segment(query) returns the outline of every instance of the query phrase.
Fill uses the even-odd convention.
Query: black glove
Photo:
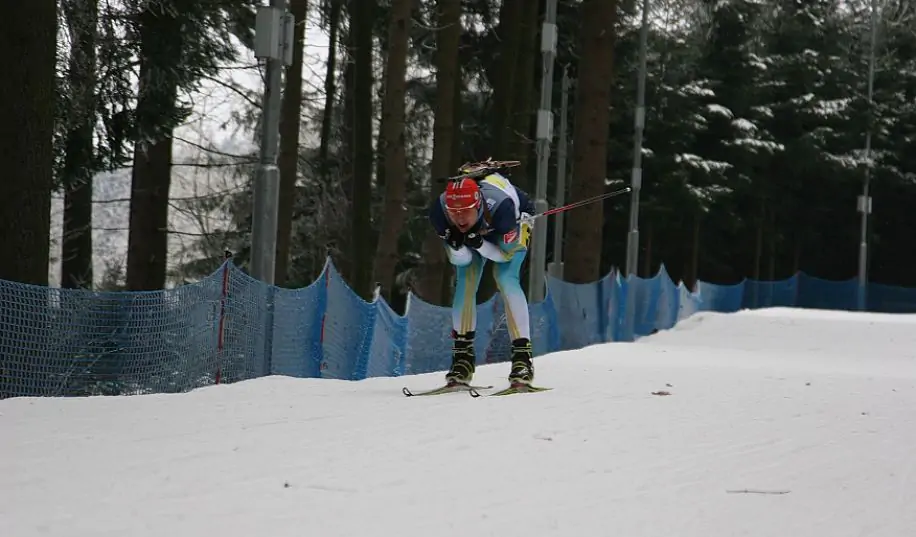
[[[465,243],[465,235],[456,228],[452,227],[446,229],[444,235],[439,236],[454,250],[460,249]]]
[[[472,231],[467,234],[464,239],[464,244],[470,248],[477,249],[481,247],[483,242],[483,236],[477,232]]]

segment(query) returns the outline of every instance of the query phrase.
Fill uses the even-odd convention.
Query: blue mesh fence
[[[289,376],[314,378],[320,376],[324,355],[322,340],[322,323],[327,302],[327,272],[325,269],[316,281],[307,287],[299,289],[277,289],[274,302],[273,341],[269,367],[270,373]]]
[[[183,392],[210,384],[236,382],[266,375],[353,380],[441,371],[449,366],[451,343],[451,309],[429,304],[411,293],[405,316],[397,315],[380,296],[368,303],[354,294],[329,259],[321,276],[309,286],[299,289],[281,289],[253,279],[228,261],[204,280],[174,289],[152,292],[101,292],[57,289],[0,281],[0,398],[20,396],[76,396]],[[744,308],[791,307],[856,310],[858,289],[856,280],[828,281],[801,273],[782,281],[745,280],[733,286],[699,282],[694,291],[672,281],[663,266],[653,278],[622,277],[615,271],[593,284],[575,284],[548,277],[546,300],[529,306],[532,338],[536,356],[611,341],[629,341],[670,327],[698,311],[734,312]],[[498,294],[477,307],[478,325],[475,347],[479,364],[503,362],[510,356],[510,342],[503,303]],[[916,313],[916,290],[870,283],[867,288],[867,311],[898,313]]]
[[[404,328],[406,341],[403,374],[414,374],[447,369],[451,360],[451,336],[452,322],[450,309],[429,304],[416,295],[410,294]],[[511,344],[503,302],[497,293],[487,301],[477,306],[477,324],[475,344],[475,352],[479,364],[504,362],[509,357]],[[555,321],[558,316],[551,295],[542,302],[529,305],[531,338],[536,356],[561,349],[558,326]]]
[[[483,355],[478,355],[478,363],[498,363],[508,361],[511,355],[511,342],[504,303],[498,294],[482,305],[485,312],[478,312],[478,330],[483,329],[485,334],[486,347]],[[553,302],[552,296],[548,296],[544,301],[529,305],[529,323],[532,346],[536,350],[534,354],[539,355],[560,350],[559,334],[556,322],[556,312]]]
[[[853,279],[845,281],[830,281],[802,274],[798,274],[798,289],[797,304],[804,307],[819,309],[852,310],[857,309],[857,282]]]
[[[137,293],[114,293],[53,289],[0,280],[0,396],[65,396],[133,394],[181,392],[214,382],[220,355],[218,331],[215,323],[221,307],[221,274],[216,274],[196,284],[166,291]],[[245,374],[245,367],[233,372],[238,380]]]
[[[451,342],[450,335],[452,325],[450,309],[433,305],[424,301],[416,295],[410,294],[407,299],[406,316],[409,328],[407,338],[406,359],[404,369],[404,374],[415,374],[446,369],[450,361]],[[478,338],[475,342],[475,349],[478,356],[482,356],[486,348],[482,338]],[[480,307],[478,307],[478,322],[480,317]]]
[[[607,330],[604,320],[607,316],[608,308],[602,304],[602,297],[610,286],[607,282],[613,277],[609,275],[595,284],[577,284],[566,282],[548,275],[548,288],[556,317],[555,325],[558,333],[558,344],[561,349],[575,349],[606,341],[605,335]]]
[[[375,377],[382,376],[400,376],[405,368],[408,327],[407,319],[400,316],[381,298],[376,298],[375,305],[376,311],[371,343],[369,349],[366,368],[358,372],[357,376]]]
[[[796,275],[786,280],[778,281],[765,281],[745,280],[743,287],[743,308],[790,307],[797,304],[799,276]]]
[[[732,285],[718,285],[700,281],[696,283],[700,300],[698,309],[701,311],[713,311],[729,313],[742,309],[744,293],[744,282]]]
[[[916,288],[904,288],[878,284],[870,284],[867,289],[867,309],[874,312],[893,313],[909,313],[916,312]]]
[[[323,359],[321,363],[321,377],[344,380],[354,380],[364,377],[372,341],[377,309],[376,304],[366,302],[353,292],[332,264],[328,263],[325,270],[327,281],[327,298],[323,321]]]
[[[687,288],[685,284],[682,281],[677,287],[679,295],[678,312],[677,321],[688,317],[701,310],[702,299],[698,292],[694,292]]]
[[[223,382],[228,383],[262,376],[267,369],[273,333],[268,328],[272,316],[268,309],[273,291],[279,291],[251,277],[227,262],[220,270],[223,276],[225,298],[221,302],[221,307],[209,322],[208,330],[213,330],[217,335],[217,360],[213,369],[213,382]],[[192,288],[199,284],[193,284],[184,287]]]

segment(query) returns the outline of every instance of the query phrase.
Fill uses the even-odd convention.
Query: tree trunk
[[[398,243],[405,217],[405,195],[407,168],[404,131],[406,78],[408,43],[411,21],[412,0],[393,0],[390,12],[386,81],[381,129],[381,152],[384,156],[385,198],[374,268],[375,277],[381,286],[383,295],[391,302],[396,269],[398,261]]]
[[[323,184],[330,185],[329,174],[330,167],[329,152],[333,120],[334,102],[336,95],[336,81],[337,47],[339,36],[339,26],[342,0],[329,0],[330,4],[329,23],[329,44],[324,85],[325,101],[322,117],[320,136],[319,155],[318,160]]]
[[[653,261],[652,257],[653,251],[653,224],[650,219],[645,226],[645,253],[643,256],[643,265],[641,277],[647,279],[651,279],[653,275]],[[637,276],[639,272],[637,269]]]
[[[489,146],[490,155],[479,155],[480,159],[492,156],[497,159],[509,158],[504,156],[509,146],[511,130],[511,121],[516,92],[518,91],[515,82],[519,73],[518,58],[521,39],[521,29],[519,18],[524,3],[529,2],[537,9],[536,4],[530,0],[503,0],[499,15],[499,22],[496,32],[499,43],[496,49],[498,55],[488,76],[492,88],[491,125],[491,140]]]
[[[92,199],[93,195],[94,155],[94,127],[96,116],[96,58],[95,47],[97,30],[98,0],[71,0],[63,3],[71,39],[70,78],[72,97],[69,113],[62,182],[64,190],[64,199],[61,268],[61,288],[92,288],[93,282]]]
[[[30,0],[5,3],[3,31],[0,31],[0,41],[3,45],[3,58],[0,62],[4,78],[0,83],[0,124],[3,128],[0,138],[0,169],[4,170],[0,184],[0,243],[4,246],[0,258],[0,279],[43,285],[48,285],[50,234],[50,212],[54,157],[53,152],[56,89],[55,74],[57,21],[56,2],[52,0]]]
[[[771,281],[775,281],[778,246],[777,244],[778,236],[776,221],[776,214],[775,209],[770,209],[767,215],[768,255],[767,276],[767,280]]]
[[[356,60],[354,55],[356,46],[355,41],[356,29],[353,23],[353,12],[351,7],[351,22],[347,31],[342,40],[346,59],[342,74],[343,104],[341,126],[337,131],[338,145],[335,171],[344,199],[342,199],[343,213],[353,213],[354,183],[354,156],[356,151],[355,136],[356,113],[355,109],[355,80]],[[344,279],[351,282],[353,277],[352,270],[354,259],[354,247],[352,243],[351,231],[353,218],[341,220],[337,231],[338,242],[334,260]],[[329,177],[331,183],[336,182]]]
[[[452,152],[451,169],[456,170],[464,163],[471,159],[465,153],[462,135],[462,128],[464,109],[463,95],[465,90],[465,85],[459,66],[455,80],[455,88],[453,96],[453,109]],[[443,271],[440,286],[440,300],[442,304],[450,304],[454,297],[454,288],[453,273],[449,271]]]
[[[434,140],[431,173],[433,178],[451,175],[451,168],[455,116],[454,111],[456,84],[456,79],[459,75],[458,51],[462,31],[461,22],[461,0],[437,0],[438,18],[437,25],[440,29],[437,38],[437,51],[435,57],[437,85],[433,136]],[[443,304],[442,287],[447,274],[447,261],[442,241],[430,226],[423,243],[423,263],[419,294],[425,301],[435,304]],[[430,183],[430,204],[439,197],[441,185]]]
[[[356,293],[366,300],[371,299],[373,290],[372,273],[373,256],[371,210],[373,163],[372,55],[374,18],[376,7],[376,0],[355,0],[351,9],[355,51],[353,58],[354,66],[353,110],[354,114],[353,151],[353,199],[351,233],[351,286]]]
[[[612,81],[612,66],[617,0],[585,0],[581,6],[582,33],[575,105],[573,163],[576,174],[571,183],[570,200],[581,200],[601,194],[605,189],[610,93]],[[572,283],[589,283],[599,280],[603,220],[604,221],[603,203],[593,203],[569,212],[566,221],[567,242],[565,250],[567,254],[564,271],[565,278]]]
[[[334,119],[334,103],[337,97],[337,49],[340,36],[340,14],[343,0],[328,0],[329,5],[328,22],[329,29],[328,42],[328,58],[325,66],[324,85],[324,109],[321,115],[321,131],[318,149],[318,179],[322,189],[326,193],[333,192],[337,186],[337,182],[331,178],[331,162],[330,157],[331,135]],[[323,265],[323,263],[311,271],[311,274],[317,274]],[[346,210],[346,197],[344,197],[343,209]],[[330,252],[330,243],[325,245]]]
[[[178,12],[148,5],[140,14],[140,76],[137,107],[138,136],[135,145],[130,210],[127,267],[127,288],[134,291],[163,289],[165,285],[168,250],[168,206],[171,180],[172,126],[162,127],[162,117],[175,113],[177,93],[177,71],[182,51],[182,25]]]
[[[754,262],[752,272],[752,279],[756,280],[760,280],[763,249],[764,233],[763,231],[765,220],[764,221],[766,209],[765,202],[761,198],[760,207],[760,212],[756,220],[757,227],[756,228],[755,247]]]
[[[515,87],[516,93],[513,106],[507,152],[505,158],[520,161],[520,165],[513,170],[513,182],[533,194],[536,186],[536,176],[533,169],[529,169],[529,158],[534,146],[531,135],[536,113],[536,99],[538,94],[535,90],[535,59],[540,60],[538,41],[538,23],[539,5],[535,1],[523,4],[520,16],[520,41],[517,59],[518,72],[515,77]]]
[[[694,218],[692,247],[691,264],[689,279],[690,283],[689,287],[692,291],[697,289],[698,273],[698,268],[700,245],[701,218],[699,214],[695,214]]]
[[[534,194],[532,189],[536,179],[527,173],[527,137],[530,119],[533,112],[534,52],[532,48],[537,31],[538,3],[525,0],[505,0],[500,10],[497,35],[500,42],[497,48],[498,56],[493,69],[488,74],[493,89],[492,120],[491,128],[492,140],[488,148],[489,153],[482,157],[491,156],[497,159],[519,159],[522,165],[512,170],[512,182]],[[489,263],[485,266],[478,292],[478,302],[484,302],[490,299],[497,291],[493,270],[495,264]],[[526,273],[529,265],[525,265],[520,276],[524,287],[527,282]]]
[[[278,164],[280,179],[279,192],[275,274],[274,279],[276,285],[284,285],[288,277],[293,212],[296,195],[296,184],[298,176],[300,117],[302,96],[303,51],[308,0],[290,0],[290,11],[295,20],[293,58],[292,63],[287,72],[282,104],[279,131],[280,139]]]

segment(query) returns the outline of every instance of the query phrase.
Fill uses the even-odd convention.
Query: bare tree
[[[526,0],[503,0],[499,14],[499,23],[496,29],[496,35],[499,42],[497,56],[493,71],[488,74],[490,84],[493,89],[493,102],[491,110],[491,127],[492,137],[490,148],[496,158],[509,158],[505,156],[511,133],[511,120],[514,102],[518,89],[515,84],[516,77],[519,75],[518,60],[522,38],[521,33],[522,27],[519,23],[519,16],[528,2],[537,10],[536,3]]]
[[[356,293],[367,300],[372,296],[372,264],[373,252],[371,216],[373,158],[372,127],[372,90],[373,78],[372,67],[373,26],[376,8],[376,0],[354,0],[351,4],[351,27],[353,47],[353,119],[352,145],[353,155],[352,211],[350,251],[352,263],[350,274],[350,284]]]
[[[280,128],[280,143],[278,163],[280,176],[276,254],[275,281],[277,285],[282,285],[287,281],[292,229],[293,208],[295,204],[296,184],[298,176],[300,119],[302,98],[303,52],[306,16],[308,8],[308,0],[291,0],[290,9],[295,21],[293,59],[292,64],[288,70],[281,109]]]
[[[6,4],[0,28],[0,39],[4,52],[0,65],[4,78],[0,83],[0,123],[3,127],[0,136],[0,167],[3,171],[3,178],[0,182],[0,242],[3,246],[3,254],[0,258],[0,278],[47,286],[49,264],[51,193],[53,173],[53,144],[54,132],[57,7],[55,0],[30,0],[23,2],[10,2]]]
[[[66,288],[93,287],[93,274],[92,207],[94,164],[94,126],[96,118],[96,45],[98,14],[98,0],[65,0],[62,4],[71,40],[69,75],[71,101],[67,113],[68,117],[62,182],[64,189],[63,227],[61,247],[61,287]]]
[[[454,147],[453,147],[456,80],[459,76],[458,52],[462,32],[461,17],[461,0],[438,0],[438,21],[437,50],[435,59],[436,71],[436,102],[434,126],[434,143],[431,170],[433,178],[450,175]],[[419,287],[419,294],[424,300],[439,305],[445,301],[442,295],[447,266],[441,239],[430,227],[423,242],[423,267]],[[440,195],[436,184],[431,183],[429,202],[433,201]]]
[[[401,230],[406,216],[404,207],[407,170],[405,140],[405,108],[408,41],[411,24],[412,0],[393,0],[390,13],[386,80],[381,128],[381,145],[380,152],[384,155],[385,197],[384,209],[379,228],[380,233],[374,267],[375,277],[381,285],[383,294],[390,300],[398,258],[398,246]]]
[[[342,6],[343,0],[326,0],[330,3],[328,16],[329,34],[329,44],[324,85],[325,101],[321,123],[320,144],[318,158],[321,177],[325,184],[329,184],[329,175],[330,149],[334,107],[333,104],[337,93],[336,84],[337,52]]]
[[[574,166],[576,177],[570,188],[570,199],[585,199],[599,194],[605,189],[610,98],[613,66],[614,27],[616,19],[617,0],[585,0],[581,6],[582,30],[580,46],[581,55],[576,98],[574,138]],[[570,212],[567,218],[567,256],[565,274],[567,280],[576,283],[587,283],[599,280],[602,243],[603,209],[602,203],[593,203]]]
[[[171,182],[172,138],[172,126],[162,126],[159,116],[163,114],[174,114],[178,89],[177,71],[181,57],[183,42],[182,23],[176,11],[154,3],[146,3],[139,14],[140,26],[140,78],[136,112],[139,132],[135,146],[132,177],[127,266],[127,285],[130,290],[160,290],[165,286],[168,246],[168,206]]]

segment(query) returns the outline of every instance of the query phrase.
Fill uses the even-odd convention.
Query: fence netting
[[[183,392],[210,384],[235,382],[268,375],[351,380],[446,370],[450,361],[451,311],[410,294],[405,315],[398,315],[380,296],[367,303],[352,291],[329,259],[317,281],[301,289],[282,289],[251,278],[229,260],[206,279],[173,289],[151,292],[102,292],[48,288],[0,280],[0,397],[117,395]],[[621,277],[614,271],[595,283],[575,284],[548,277],[546,299],[530,305],[531,335],[536,356],[611,341],[629,341],[667,328],[698,311],[734,312],[744,308],[791,307],[855,310],[859,300],[856,280],[827,281],[800,273],[786,280],[771,282],[748,280],[730,286],[701,282],[692,290],[672,281],[663,265],[653,278]],[[510,340],[500,294],[479,305],[476,350],[479,364],[505,362],[510,357]],[[916,312],[916,290],[869,283],[866,298],[868,312]]]

